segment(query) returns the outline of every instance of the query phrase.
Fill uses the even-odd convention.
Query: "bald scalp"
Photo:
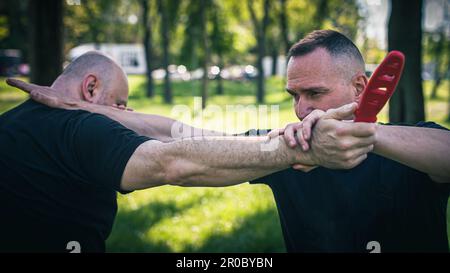
[[[90,51],[78,57],[74,60],[66,67],[61,75],[62,75],[71,79],[81,80],[88,74],[94,74],[98,77],[102,79],[103,83],[106,84],[110,83],[114,78],[117,72],[121,70],[117,63],[107,56],[99,52],[95,51]]]

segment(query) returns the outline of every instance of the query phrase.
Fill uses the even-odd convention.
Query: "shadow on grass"
[[[188,252],[198,252],[202,253],[206,252],[221,253],[250,252],[263,253],[286,252],[284,245],[277,212],[275,208],[271,208],[263,211],[258,211],[251,215],[241,220],[237,228],[227,234],[217,234],[213,235],[199,248],[187,247],[185,251]]]
[[[196,202],[188,203],[182,206],[178,205],[175,201],[170,202],[153,202],[149,205],[143,206],[135,210],[120,210],[117,215],[111,236],[107,241],[107,252],[171,252],[170,248],[164,244],[156,244],[153,242],[148,242],[146,239],[146,233],[155,225],[160,221],[166,218],[174,216],[191,207],[196,205]]]
[[[218,253],[237,252],[285,252],[285,249],[279,224],[278,215],[276,209],[271,208],[263,211],[258,211],[251,215],[240,220],[236,225],[237,227],[227,234],[214,234],[210,237],[199,248],[198,246],[186,245],[182,252],[214,252]],[[169,246],[163,243],[147,240],[146,233],[155,225],[162,220],[168,218],[173,217],[194,206],[198,205],[197,202],[188,203],[181,207],[174,202],[156,202],[135,210],[128,210],[118,213],[114,227],[114,230],[107,242],[107,252],[161,252],[165,253],[174,251]]]

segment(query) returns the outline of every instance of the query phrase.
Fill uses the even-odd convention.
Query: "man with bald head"
[[[74,60],[47,90],[66,100],[87,105],[91,112],[106,110],[113,119],[129,126],[130,130],[106,116],[81,110],[57,109],[29,100],[0,116],[0,213],[2,220],[0,227],[0,251],[14,252],[19,251],[33,252],[37,251],[66,252],[70,251],[97,252],[105,251],[105,241],[111,230],[117,209],[116,192],[125,192],[165,185],[194,186],[227,186],[245,182],[289,167],[294,164],[330,166],[336,168],[352,168],[363,160],[360,156],[344,161],[329,161],[321,156],[327,154],[318,146],[314,152],[304,153],[299,149],[290,149],[281,136],[274,142],[269,142],[267,137],[210,137],[176,139],[170,134],[174,121],[161,117],[123,111],[110,106],[117,105],[126,106],[128,93],[127,79],[121,68],[109,58],[96,52],[89,52]],[[368,150],[373,143],[373,125],[356,125],[365,135],[356,142]],[[333,147],[352,137],[351,133],[338,140],[326,139]],[[339,159],[344,153],[336,151]],[[205,132],[211,136],[215,132]]]
[[[52,88],[59,90],[65,97],[82,100],[95,104],[108,105],[116,104],[119,105],[126,105],[128,98],[128,83],[127,78],[122,69],[112,60],[108,57],[98,52],[92,51],[84,54],[76,59],[66,67],[61,75],[53,83]]]

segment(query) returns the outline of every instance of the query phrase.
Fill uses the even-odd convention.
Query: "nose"
[[[306,100],[302,98],[301,98],[297,101],[296,102],[295,106],[295,110],[297,117],[301,120],[302,120],[314,110],[314,108],[312,104]]]

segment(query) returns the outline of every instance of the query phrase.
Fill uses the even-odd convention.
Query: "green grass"
[[[266,186],[245,184],[224,188],[186,188],[167,186],[136,192],[118,197],[119,209],[116,221],[111,235],[107,242],[107,251],[112,252],[285,252],[277,211],[271,190]],[[259,123],[257,114],[247,114],[243,119],[231,113],[219,112],[211,112],[211,105],[219,106],[223,111],[227,105],[235,104],[250,105],[255,104],[254,84],[249,82],[225,82],[225,95],[211,95],[208,101],[209,108],[201,115],[201,111],[195,111],[189,116],[176,116],[173,111],[173,105],[163,104],[161,97],[162,87],[160,82],[157,83],[156,96],[151,99],[145,98],[144,78],[140,76],[130,76],[130,93],[129,106],[138,111],[180,118],[187,123],[212,129],[217,129],[217,123],[237,133],[251,128],[274,128],[296,120],[291,99],[284,91],[284,80],[280,78],[271,78],[267,80],[267,104],[279,105],[279,115],[267,124]],[[428,100],[431,87],[431,82],[424,82],[427,118],[450,128],[450,123],[445,121],[447,112],[448,80],[440,88],[437,100]],[[194,96],[200,96],[200,82],[182,82],[173,84],[174,104],[187,106],[194,110]],[[23,101],[27,96],[6,86],[3,79],[0,79],[0,113],[12,108]],[[379,120],[383,122],[387,122],[387,107],[382,113]],[[450,235],[450,207],[447,211],[448,230]],[[215,93],[216,83],[210,82],[210,93]]]

